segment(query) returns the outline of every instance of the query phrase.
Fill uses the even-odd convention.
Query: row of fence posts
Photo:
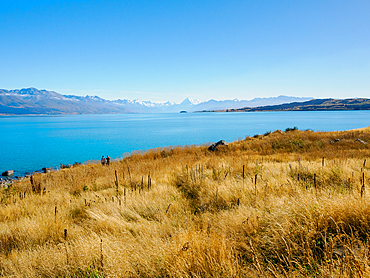
[[[361,188],[360,192],[361,198],[364,196],[365,190],[365,175],[364,171],[363,171],[366,165],[366,159],[364,159],[363,165],[361,169],[362,175],[361,180],[360,178]],[[314,173],[314,187],[317,191],[316,177],[316,173]],[[325,165],[325,159],[326,158],[322,157],[322,167],[326,166]],[[297,179],[299,181],[300,181],[300,177],[298,172]],[[354,179],[354,174],[352,171],[352,182]],[[351,184],[351,178],[349,178],[348,181],[349,184]],[[306,188],[307,190],[307,186],[306,184]],[[300,163],[300,158],[299,161]],[[301,168],[301,163],[300,166]]]
[[[187,178],[188,180],[190,175],[191,182],[196,183],[197,179],[201,182],[204,180],[204,170],[203,165],[196,165],[195,169],[191,168],[189,176],[189,169],[186,164]],[[127,166],[128,173],[130,181],[131,187],[131,192],[138,189],[140,194],[144,189],[144,177],[142,177],[141,185],[137,186],[136,184],[132,183],[131,174],[129,166]],[[41,188],[40,183],[35,182],[33,175],[31,175],[30,180],[33,193],[39,193],[45,192],[45,187],[42,191]],[[117,170],[115,170],[115,177],[116,195],[118,199],[119,193],[119,186],[118,179]],[[147,185],[149,191],[152,185],[152,181],[149,170]],[[365,189],[364,180],[365,180],[363,172],[361,191],[361,197],[363,196]],[[243,181],[243,187],[245,183],[245,165],[243,165],[242,177]],[[19,199],[22,199],[26,197],[26,191],[24,192],[19,192]],[[366,166],[367,161],[365,158],[361,169],[361,173]],[[257,179],[258,175],[256,174],[253,181],[252,177],[252,183],[257,184]],[[317,190],[316,177],[316,172],[314,175],[314,186]],[[124,198],[125,203],[126,201],[126,187],[124,187],[124,193],[123,191]],[[325,165],[325,157],[322,157],[322,167],[326,166]],[[298,160],[300,169],[302,166],[300,157]],[[300,182],[300,176],[298,172],[297,179]],[[125,175],[123,171],[123,179],[125,179]],[[352,181],[353,179],[353,172],[352,174]],[[119,200],[120,204],[121,202],[120,198]],[[349,182],[351,180],[349,177]],[[225,176],[227,176],[227,172]]]
[[[325,165],[325,157],[322,157],[322,167],[326,166]],[[364,169],[366,165],[366,159],[364,159],[363,166]],[[299,161],[300,163],[300,159],[299,157]],[[301,164],[300,165],[301,167]]]
[[[195,169],[194,171],[192,166],[190,173],[190,178],[193,183],[196,183],[197,177],[197,173],[200,178],[200,180],[204,179],[204,172],[203,165],[196,165]],[[363,171],[366,165],[366,159],[364,159],[363,166],[361,169],[362,174],[361,183],[361,198],[362,198],[365,192],[365,174]],[[255,186],[255,194],[257,194],[257,185],[258,173],[256,173],[254,177],[255,178],[251,177],[252,184],[253,182]],[[317,183],[317,177],[316,173],[314,173],[313,180],[313,184],[316,192],[318,188]],[[242,181],[243,187],[244,189],[245,181],[245,165],[243,165],[242,170]],[[189,170],[188,165],[186,165],[187,179],[188,181],[189,179]],[[325,157],[322,157],[322,167],[325,167]],[[302,158],[298,158],[299,166],[299,168],[302,168],[301,159]],[[297,181],[299,182],[300,180],[300,176],[298,172],[297,177]],[[352,174],[352,180],[354,179],[353,175],[355,174],[353,172]],[[258,169],[258,162],[256,162],[257,167]],[[308,185],[306,185],[306,189],[308,189]],[[349,184],[351,180],[349,177]],[[227,173],[226,172],[225,179],[227,175]]]
[[[189,174],[189,168],[186,164],[187,180],[191,180],[195,184],[199,180],[201,184],[205,178],[203,165],[196,165],[195,169],[191,168]],[[138,189],[140,194],[144,189],[144,178],[142,175],[141,184],[138,186],[132,182],[131,173],[128,165],[127,168],[131,186],[131,192]],[[363,197],[365,190],[365,174],[363,170],[366,166],[367,161],[365,158],[361,170],[362,174],[361,183],[361,197]],[[115,172],[115,178],[116,196],[118,200],[121,206],[121,200],[119,197],[119,189],[118,174],[116,169]],[[31,185],[34,192],[37,192],[41,184],[36,183],[33,176],[31,174],[30,179]],[[147,188],[149,191],[152,185],[152,180],[149,172],[147,179]],[[255,194],[257,190],[257,182],[258,174],[255,174],[254,178],[250,177],[255,186]],[[242,174],[243,188],[245,183],[245,165],[243,165]],[[26,191],[24,192],[19,192],[19,199],[22,199],[26,197]],[[124,202],[126,203],[127,190],[125,186],[123,190]],[[317,191],[316,173],[314,173],[314,177],[313,182],[314,187]],[[325,159],[326,158],[322,157],[322,167],[326,166],[325,165]],[[298,159],[300,168],[302,167],[301,162],[301,158]],[[297,180],[300,181],[300,176],[298,172],[297,176]],[[125,175],[123,171],[123,179],[125,179]],[[348,182],[351,183],[351,178],[349,178]],[[354,180],[353,173],[352,174],[352,180]],[[308,187],[306,184],[306,190]],[[225,176],[227,176],[227,172]]]

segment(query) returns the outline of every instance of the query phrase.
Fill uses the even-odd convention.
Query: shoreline
[[[62,169],[72,168],[73,166],[78,165],[85,165],[89,164],[89,162],[93,163],[97,163],[100,161],[96,160],[89,160],[81,163],[67,164],[60,164],[59,166],[51,167],[45,167],[40,170],[28,171],[23,173],[19,173],[15,170],[13,170],[14,172],[15,173],[9,176],[4,176],[0,175],[0,187],[2,187],[6,186],[10,184],[14,181],[18,181],[29,177],[34,174],[47,174],[47,173],[60,171]]]

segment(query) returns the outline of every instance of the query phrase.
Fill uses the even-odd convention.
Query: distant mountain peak
[[[196,105],[200,103],[201,103],[201,101],[197,99],[195,99],[195,100],[189,97],[188,96],[185,100],[180,103],[180,104],[184,105],[185,104]]]

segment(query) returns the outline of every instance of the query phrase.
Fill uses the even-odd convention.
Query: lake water
[[[6,170],[15,170],[15,175],[20,175],[47,167],[57,167],[61,164],[70,164],[100,159],[102,155],[108,155],[114,159],[120,158],[134,151],[170,146],[202,144],[218,141],[222,139],[229,142],[274,130],[297,126],[301,130],[308,129],[326,131],[345,130],[370,126],[370,111],[330,111],[316,112],[265,112],[243,113],[203,113],[171,114],[133,114],[38,116],[24,116],[0,117],[0,173]]]

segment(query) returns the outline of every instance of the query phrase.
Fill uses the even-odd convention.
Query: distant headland
[[[298,102],[288,103],[277,105],[264,106],[256,107],[247,107],[236,109],[208,110],[198,111],[199,112],[257,112],[280,111],[316,111],[349,110],[370,110],[370,99],[362,98],[356,98],[354,99],[314,99],[309,101],[303,102]]]

